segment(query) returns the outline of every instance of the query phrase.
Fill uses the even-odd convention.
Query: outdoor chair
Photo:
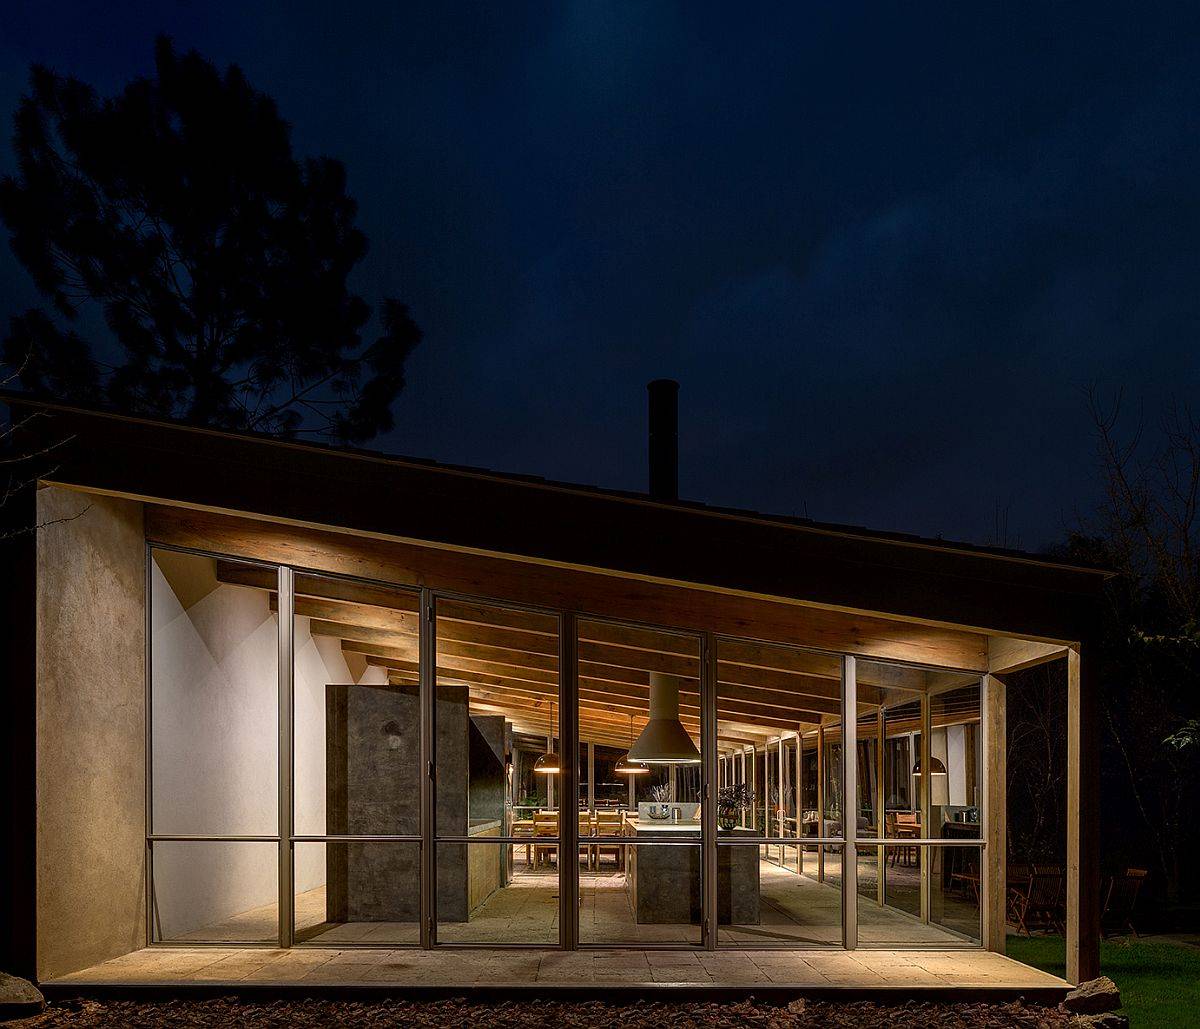
[[[1009,887],[1009,914],[1019,933],[1023,931],[1027,936],[1032,936],[1031,927],[1062,929],[1061,911],[1064,877],[1061,870],[1048,871],[1034,870],[1023,890],[1020,886]]]
[[[1123,874],[1111,877],[1106,886],[1101,917],[1101,934],[1123,933],[1127,932],[1136,938],[1137,934],[1131,920],[1136,901],[1148,873],[1145,869],[1127,868]]]

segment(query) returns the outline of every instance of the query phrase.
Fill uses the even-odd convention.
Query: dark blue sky
[[[426,334],[382,449],[622,488],[642,488],[645,476],[645,381],[663,375],[681,380],[681,493],[690,499],[993,543],[997,509],[1008,510],[1008,542],[1032,549],[1051,543],[1100,492],[1083,388],[1122,388],[1152,421],[1165,400],[1197,393],[1200,256],[1198,18],[1196,4],[798,4],[500,3],[416,6],[342,3],[6,4],[0,39],[0,110],[12,111],[34,60],[112,91],[151,66],[153,35],[164,31],[220,63],[237,62],[293,123],[296,152],[342,158],[373,248],[354,285],[370,299],[390,293],[408,301]],[[0,319],[37,300],[7,248],[0,257]],[[0,172],[13,166],[5,137]]]

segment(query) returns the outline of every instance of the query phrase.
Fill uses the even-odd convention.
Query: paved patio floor
[[[128,986],[191,986],[434,987],[650,987],[657,986],[838,988],[859,991],[971,990],[1032,995],[1069,987],[1062,980],[997,954],[978,951],[916,951],[792,952],[600,951],[396,950],[297,948],[289,950],[154,947],[137,951],[49,982],[47,987]]]

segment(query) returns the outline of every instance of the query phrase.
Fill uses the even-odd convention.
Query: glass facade
[[[148,560],[148,925],[153,942],[384,947],[424,946],[827,948],[980,945],[982,739],[978,677],[663,627],[158,547]]]

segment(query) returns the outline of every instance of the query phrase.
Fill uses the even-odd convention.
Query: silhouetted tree
[[[251,87],[236,65],[222,73],[194,51],[178,56],[169,40],[157,40],[154,77],[134,79],[117,97],[103,98],[84,82],[35,66],[14,120],[18,173],[0,182],[0,216],[10,231],[12,248],[50,304],[12,317],[3,357],[27,388],[85,403],[219,427],[284,435],[313,434],[335,442],[363,442],[392,426],[391,404],[404,386],[404,362],[422,336],[403,303],[384,299],[374,340],[363,340],[372,309],[347,287],[347,276],[367,251],[341,162],[326,158],[296,160],[289,131],[271,98]],[[89,306],[97,310],[112,340],[84,339],[102,323],[80,317]]]
[[[1200,835],[1194,813],[1200,797],[1200,750],[1196,730],[1200,707],[1200,426],[1185,409],[1168,411],[1156,436],[1147,439],[1140,428],[1127,435],[1118,432],[1120,402],[1104,405],[1092,394],[1092,409],[1107,490],[1095,520],[1069,542],[1072,554],[1115,567],[1122,574],[1110,584],[1102,646],[1104,720],[1107,731],[1104,766],[1112,788],[1105,791],[1106,804],[1129,798],[1123,812],[1137,818],[1131,830],[1127,818],[1108,819],[1107,824],[1121,826],[1128,836],[1108,843],[1157,867],[1168,902],[1197,887],[1182,871]]]

